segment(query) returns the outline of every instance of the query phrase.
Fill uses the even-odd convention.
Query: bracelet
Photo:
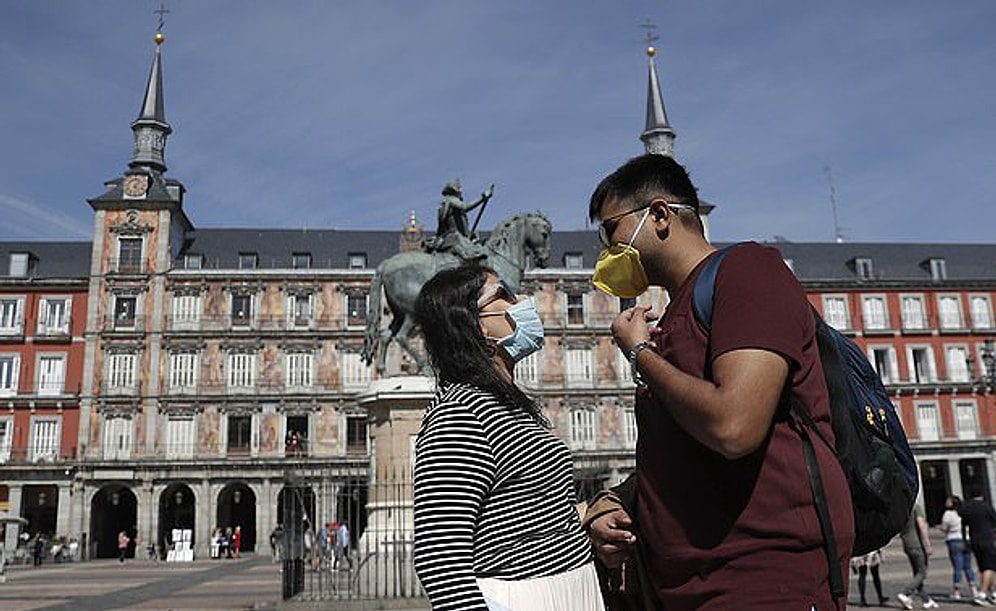
[[[629,359],[632,378],[635,383],[641,388],[645,388],[647,384],[642,374],[638,371],[637,364],[637,360],[640,353],[645,349],[652,348],[653,346],[649,341],[641,341],[631,348],[627,356],[628,361]]]

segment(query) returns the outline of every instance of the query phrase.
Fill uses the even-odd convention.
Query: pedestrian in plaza
[[[232,535],[231,544],[231,551],[236,559],[240,557],[240,553],[242,541],[241,525],[236,525],[234,531]]]
[[[575,507],[572,454],[562,440],[553,434],[538,405],[514,383],[514,365],[543,346],[543,324],[531,299],[521,298],[492,270],[475,264],[441,271],[425,284],[415,302],[415,313],[436,378],[436,393],[426,410],[416,441],[414,475],[414,567],[435,611],[483,611],[491,609],[550,611],[601,611],[603,607],[590,548]]]
[[[329,559],[330,561],[330,531],[331,523],[324,523],[317,533],[317,539],[319,548],[320,560],[320,568],[330,568]]]
[[[978,592],[976,585],[976,577],[972,567],[971,551],[965,541],[962,531],[962,519],[959,511],[962,505],[960,497],[954,495],[946,497],[944,510],[939,528],[944,535],[949,557],[953,572],[953,580],[952,598],[959,601],[962,597],[961,592],[961,580],[963,573],[969,589],[969,594],[974,600]]]
[[[592,280],[597,288],[622,298],[637,298],[653,285],[667,290],[670,300],[662,317],[645,304],[625,309],[610,326],[616,343],[628,360],[637,383],[635,406],[639,426],[634,496],[587,518],[592,541],[601,560],[609,568],[619,567],[637,547],[654,592],[667,609],[845,609],[847,581],[842,596],[835,596],[831,583],[831,566],[846,576],[854,540],[853,513],[847,480],[835,455],[828,394],[816,339],[816,323],[805,293],[778,250],[747,241],[726,252],[713,282],[711,323],[707,334],[693,311],[693,288],[705,263],[718,252],[705,238],[696,189],[683,167],[670,156],[647,154],[630,160],[598,184],[590,200],[589,217],[598,223],[602,248]],[[798,422],[786,414],[783,396],[800,403],[823,439],[812,444],[835,537],[830,543],[825,540],[813,495]]]
[[[45,547],[45,541],[41,533],[36,533],[32,550],[33,562],[33,566],[42,566]]]
[[[904,552],[908,557],[913,574],[913,579],[901,592],[897,594],[897,598],[906,610],[913,609],[913,601],[915,596],[921,600],[925,609],[938,608],[939,604],[930,597],[924,590],[924,582],[927,576],[928,564],[928,559],[932,554],[932,545],[929,538],[929,530],[921,508],[917,504],[913,510],[908,521],[901,534]]]
[[[123,530],[119,532],[117,540],[118,556],[120,563],[124,563],[131,540],[126,531]]]
[[[341,561],[345,561],[351,570],[352,564],[349,557],[350,547],[350,532],[346,521],[339,522],[334,533],[333,549],[334,557],[334,563],[333,568],[337,568]]]
[[[282,524],[277,524],[271,532],[269,537],[269,541],[271,549],[271,556],[274,562],[279,562],[281,550],[283,543],[283,529]]]
[[[986,501],[983,490],[979,488],[971,492],[971,498],[962,505],[961,511],[963,536],[968,542],[981,573],[980,588],[975,600],[996,603],[996,595],[994,591],[996,572],[996,510]]]
[[[866,584],[867,574],[871,572],[874,587],[878,598],[878,606],[884,606],[888,597],[883,594],[882,584],[880,574],[880,566],[882,562],[882,555],[881,550],[876,550],[867,554],[855,557],[851,559],[851,567],[853,572],[857,574],[858,578],[858,586],[860,597],[860,605],[864,607],[868,606],[866,595]]]

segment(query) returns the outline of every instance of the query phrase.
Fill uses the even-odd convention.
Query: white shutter
[[[48,324],[48,318],[49,314],[48,307],[48,299],[42,298],[39,302],[38,321],[36,333],[40,335],[45,335]]]

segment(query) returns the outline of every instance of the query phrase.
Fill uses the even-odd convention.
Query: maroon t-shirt
[[[638,492],[637,525],[647,553],[651,574],[666,609],[811,609],[844,609],[846,596],[835,604],[830,591],[828,566],[804,460],[802,443],[780,407],[766,442],[753,455],[731,461],[698,443],[670,416],[667,406],[648,391],[638,391],[636,405],[639,433],[637,452]],[[828,398],[815,339],[815,325],[804,292],[777,250],[748,242],[732,249],[722,262],[716,279],[711,334],[708,338],[695,319],[691,299],[701,262],[673,297],[660,324],[664,332],[658,353],[678,368],[697,377],[705,377],[705,363],[735,349],[763,349],[780,354],[787,360],[793,392],[803,401],[825,437],[832,442],[833,434],[829,421]],[[815,437],[815,446],[837,536],[841,568],[846,584],[847,564],[853,544],[853,518],[847,484],[839,464],[828,447]]]

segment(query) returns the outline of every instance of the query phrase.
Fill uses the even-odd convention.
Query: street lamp
[[[981,380],[987,393],[996,389],[996,343],[993,338],[987,338],[981,351],[981,357],[984,369]]]

